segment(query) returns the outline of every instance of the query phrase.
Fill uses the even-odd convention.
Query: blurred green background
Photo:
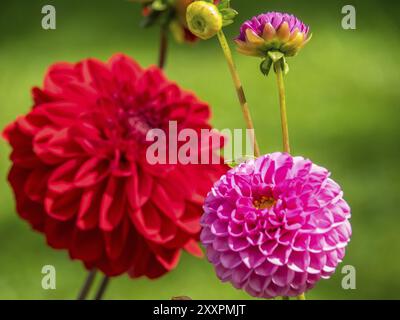
[[[399,4],[392,1],[345,1],[233,0],[233,5],[240,13],[235,24],[225,29],[232,39],[243,20],[263,11],[275,10],[292,12],[312,27],[314,39],[296,58],[290,60],[291,71],[286,79],[290,131],[293,153],[307,157],[331,170],[334,179],[340,183],[352,208],[353,237],[344,261],[332,279],[320,282],[307,296],[311,299],[372,299],[397,298],[400,291],[400,220],[399,203],[400,181],[399,158],[400,128],[399,124],[400,76]],[[30,87],[40,85],[46,68],[56,61],[76,61],[90,56],[105,60],[116,52],[123,52],[135,58],[145,67],[157,61],[158,29],[142,31],[138,26],[140,11],[139,6],[123,0],[64,1],[2,0],[0,6],[0,129],[31,106]],[[31,231],[29,226],[16,216],[13,198],[6,180],[9,149],[5,142],[0,141],[0,299],[75,299],[86,273],[79,261],[70,261],[66,252],[53,250],[46,246],[43,236]],[[216,39],[190,46],[172,44],[166,71],[169,77],[195,92],[213,106],[213,123],[218,128],[241,128],[243,123],[230,78]],[[152,282],[146,279],[132,280],[124,276],[112,280],[105,297],[109,299],[166,299],[178,295],[188,295],[195,299],[230,299],[249,298],[246,294],[218,281],[210,264],[185,254],[177,269],[161,279]],[[281,150],[281,140],[275,77],[263,78],[259,72],[257,59],[234,54],[254,116],[257,135],[263,152]],[[57,12],[57,29],[48,31],[41,29],[41,7],[46,4],[55,5]],[[351,2],[357,9],[357,30],[341,29],[341,8]],[[57,272],[57,290],[41,289],[41,267],[47,264],[55,265]],[[357,290],[342,290],[341,285],[341,267],[347,264],[355,266],[357,273]]]

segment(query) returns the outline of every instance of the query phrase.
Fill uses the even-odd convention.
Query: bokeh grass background
[[[341,26],[341,9],[348,1],[233,0],[233,5],[241,13],[236,22],[226,30],[230,38],[234,36],[241,22],[254,14],[271,10],[287,11],[297,15],[312,27],[314,38],[297,58],[290,60],[291,71],[286,79],[290,131],[293,154],[306,156],[331,170],[334,178],[341,184],[352,209],[353,236],[344,261],[332,279],[320,282],[307,296],[311,299],[395,299],[400,291],[400,224],[399,195],[400,189],[399,150],[400,132],[399,120],[400,84],[399,61],[400,39],[399,4],[393,1],[351,0],[357,11],[357,30],[343,30]],[[141,30],[138,26],[140,11],[137,5],[123,0],[45,0],[2,0],[0,6],[0,129],[13,120],[17,115],[27,112],[31,106],[30,87],[41,84],[46,67],[57,61],[76,61],[90,56],[105,60],[116,52],[123,52],[133,57],[146,67],[157,60],[158,30]],[[74,299],[86,275],[80,262],[69,260],[66,252],[53,250],[46,246],[43,236],[30,230],[29,226],[16,215],[13,197],[6,179],[10,164],[8,160],[9,148],[3,140],[0,145],[0,299]],[[218,128],[240,128],[243,124],[227,69],[215,39],[190,46],[172,44],[166,71],[169,76],[213,106],[213,124]],[[109,299],[166,299],[178,295],[188,295],[195,299],[247,299],[247,295],[217,280],[210,263],[184,255],[177,269],[156,282],[145,279],[132,280],[124,276],[112,280],[105,297]],[[281,140],[275,77],[263,78],[258,70],[259,60],[234,54],[254,116],[257,135],[263,152],[281,150]],[[49,31],[41,29],[41,7],[46,4],[55,5],[57,12],[57,29]],[[55,265],[57,272],[57,290],[43,290],[41,286],[41,267],[47,264]],[[354,265],[357,272],[356,290],[342,290],[341,285],[341,266]]]

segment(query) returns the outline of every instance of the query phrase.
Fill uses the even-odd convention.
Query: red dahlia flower
[[[45,78],[43,89],[33,88],[34,106],[28,114],[20,117],[6,128],[4,135],[12,147],[11,159],[12,163],[9,180],[14,191],[18,214],[30,223],[34,229],[44,234],[49,245],[57,249],[67,249],[72,259],[82,260],[87,268],[98,268],[110,277],[126,272],[132,277],[146,276],[155,279],[176,267],[182,248],[194,255],[202,255],[197,243],[200,228],[199,220],[205,195],[214,183],[226,170],[225,165],[150,165],[146,160],[146,134],[150,128],[166,129],[170,120],[177,121],[179,130],[186,128],[197,130],[210,128],[209,123],[210,111],[207,105],[165,78],[161,71],[155,67],[145,70],[126,56],[116,54],[107,64],[91,59],[74,64],[60,63],[51,66]]]

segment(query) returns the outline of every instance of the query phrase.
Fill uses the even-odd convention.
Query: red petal
[[[50,216],[57,220],[62,221],[66,221],[72,218],[77,215],[80,203],[81,195],[82,191],[74,189],[60,194],[49,192],[46,196],[44,203],[46,211]]]
[[[180,218],[183,214],[185,209],[185,204],[184,199],[181,194],[178,193],[174,190],[168,189],[164,187],[160,184],[159,184],[154,187],[153,195],[151,199],[154,204],[168,217],[175,221]]]
[[[74,221],[63,222],[47,217],[45,224],[45,231],[47,243],[53,248],[58,249],[68,248],[72,239],[72,235],[74,231]]]
[[[120,54],[116,54],[110,59],[109,64],[110,64],[112,73],[114,74],[117,80],[123,83],[130,83],[133,85],[137,79],[143,72],[142,67],[134,61],[126,56]]]
[[[98,183],[108,174],[109,170],[109,163],[107,159],[91,158],[82,164],[75,176],[74,181],[75,186],[83,188],[91,186]]]
[[[175,224],[171,222],[168,218],[164,217],[160,211],[152,204],[148,201],[143,207],[131,212],[130,215],[132,221],[140,233],[149,240],[153,242],[160,243],[166,243],[172,240],[176,236],[177,228]]]
[[[114,229],[120,222],[125,212],[127,213],[127,204],[125,190],[125,186],[126,180],[112,177],[110,177],[104,194],[101,202],[100,211],[100,228],[105,231],[110,231]]]
[[[42,202],[46,193],[47,189],[48,178],[50,174],[50,170],[46,167],[38,167],[37,169],[33,170],[30,174],[27,179],[24,187],[24,191],[29,198],[33,201]]]
[[[103,252],[103,248],[104,246],[100,231],[96,229],[89,231],[82,231],[75,228],[70,248],[70,255],[72,259],[79,259],[85,261],[94,261],[100,258]]]
[[[150,196],[152,191],[153,183],[153,179],[150,175],[146,173],[140,168],[136,169],[133,165],[132,167],[132,174],[129,178],[126,185],[126,191],[128,195],[128,199],[130,206],[134,209],[138,209],[146,203]]]
[[[186,209],[184,215],[179,219],[177,223],[180,228],[189,233],[194,234],[199,233],[201,228],[200,225],[200,218],[203,212],[203,211],[202,207],[190,202],[186,202]]]
[[[105,184],[103,184],[98,186],[87,189],[83,193],[80,202],[80,206],[76,223],[77,227],[84,230],[92,229],[98,226],[100,207],[101,201],[105,188]]]
[[[124,249],[129,252],[131,250],[125,247],[126,242],[131,227],[129,219],[124,219],[119,225],[119,226],[110,232],[106,232],[102,235],[104,236],[106,252],[109,258],[113,260],[117,259],[122,254]],[[127,245],[130,247],[130,244]]]
[[[73,159],[68,161],[56,168],[50,176],[48,182],[48,189],[55,193],[62,193],[66,192],[75,188],[74,182],[74,178],[78,170],[81,165],[82,161],[77,159]]]
[[[197,257],[202,258],[204,257],[204,254],[197,241],[196,241],[192,239],[187,242],[187,243],[184,247],[185,250],[192,255]]]

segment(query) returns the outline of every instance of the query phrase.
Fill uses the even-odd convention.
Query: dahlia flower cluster
[[[255,17],[243,24],[236,42],[240,53],[263,58],[262,70],[266,75],[273,64],[276,72],[279,92],[284,152],[271,153],[247,161],[229,170],[221,158],[220,164],[152,164],[147,155],[149,144],[146,138],[151,129],[161,129],[167,132],[171,121],[178,123],[178,131],[189,128],[198,132],[211,128],[209,106],[165,77],[162,71],[155,67],[144,69],[131,59],[121,54],[115,55],[106,64],[90,58],[75,64],[57,63],[48,69],[42,88],[33,88],[33,107],[27,114],[19,117],[4,130],[4,136],[12,148],[11,158],[12,166],[8,178],[15,195],[17,211],[34,229],[43,234],[51,247],[68,251],[71,258],[81,260],[87,269],[100,269],[107,277],[127,273],[132,277],[158,278],[176,267],[183,249],[196,256],[202,256],[198,241],[205,247],[208,260],[213,264],[219,279],[260,298],[274,298],[278,296],[298,296],[310,289],[321,279],[329,278],[343,259],[351,236],[350,209],[338,184],[330,178],[330,171],[302,157],[290,155],[283,76],[287,72],[285,57],[294,56],[311,38],[309,27],[294,16],[285,13],[269,12]],[[215,1],[171,0],[141,0],[148,25],[166,15],[164,22],[180,41],[192,41],[198,38],[207,39],[217,35],[229,67],[248,129],[254,128],[241,82],[222,28],[232,22],[237,12],[231,8],[228,0]],[[199,146],[199,152],[211,155],[223,145]]]

